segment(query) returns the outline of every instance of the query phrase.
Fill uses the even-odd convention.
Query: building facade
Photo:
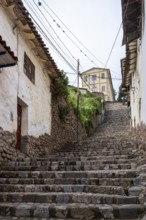
[[[60,73],[55,64],[41,38],[28,15],[27,11],[21,1],[5,0],[0,0],[0,19],[1,23],[0,28],[0,127],[3,133],[3,138],[8,132],[14,136],[13,143],[15,139],[15,148],[26,153],[29,153],[29,144],[26,140],[33,138],[37,138],[45,134],[50,135],[51,131],[51,80],[57,77]]]
[[[95,68],[95,67],[86,71],[81,74],[82,76],[82,87],[87,89],[94,93],[98,92],[99,93],[103,93],[105,101],[114,101],[115,99],[114,91],[112,82],[110,70],[109,69],[99,68]]]
[[[145,109],[146,107],[145,96],[146,92],[145,77],[145,62],[143,58],[146,56],[145,41],[145,29],[144,20],[142,26],[142,20],[146,18],[144,17],[145,5],[145,1],[137,0],[134,1],[122,0],[123,22],[123,28],[124,32],[123,41],[123,45],[125,45],[126,53],[126,58],[121,60],[122,74],[122,86],[125,91],[130,98],[131,127],[136,127],[142,123],[146,123]]]

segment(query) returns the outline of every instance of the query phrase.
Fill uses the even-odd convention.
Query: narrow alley
[[[137,141],[130,134],[130,124],[127,106],[125,106],[120,103],[110,103],[106,105],[105,121],[98,129],[93,136],[73,146],[68,146],[60,151],[50,154],[43,158],[34,159],[28,158],[1,164],[0,179],[0,211],[1,215],[0,220],[43,220],[83,219],[141,219],[144,217],[145,205],[145,167],[138,163],[140,157],[142,159],[142,153],[138,146]]]

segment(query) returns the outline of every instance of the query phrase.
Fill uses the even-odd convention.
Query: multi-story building
[[[146,25],[146,19],[145,15],[146,11],[146,0],[135,0],[131,1],[125,0],[121,0],[122,6],[123,34],[123,40],[122,42],[126,49],[125,53],[126,57],[121,60],[122,78],[122,84],[123,90],[127,93],[127,97],[129,98],[130,109],[131,121],[131,126],[136,127],[142,124],[146,124],[146,97],[145,99],[146,91],[146,73],[145,75],[146,64],[145,60],[146,54],[146,28],[145,23]]]
[[[0,0],[0,19],[1,23],[0,28],[0,136],[2,136],[5,142],[8,138],[8,132],[11,137],[7,146],[7,152],[13,152],[15,153],[16,149],[26,153],[32,152],[34,140],[38,142],[38,138],[45,135],[49,137],[51,133],[52,110],[51,87],[51,82],[61,74],[42,40],[21,0],[17,1],[6,0],[2,1]],[[3,148],[0,146],[0,152],[3,152]]]
[[[115,99],[114,91],[112,82],[110,70],[108,69],[102,68],[98,68],[94,67],[86,71],[81,74],[82,76],[82,87],[85,88],[90,89],[90,91],[95,92],[103,93],[105,101],[114,101]]]

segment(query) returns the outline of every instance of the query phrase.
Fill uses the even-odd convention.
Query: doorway
[[[17,104],[17,138],[16,145],[16,149],[19,150],[21,149],[21,137],[22,123],[22,106],[19,104]]]
[[[28,106],[23,100],[18,97],[17,100],[17,124],[16,141],[16,149],[19,150],[24,153],[28,152],[28,145],[27,141],[28,133]]]

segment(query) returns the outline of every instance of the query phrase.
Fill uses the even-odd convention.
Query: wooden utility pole
[[[79,86],[79,58],[77,61],[77,144],[79,141],[79,97],[80,93]]]

